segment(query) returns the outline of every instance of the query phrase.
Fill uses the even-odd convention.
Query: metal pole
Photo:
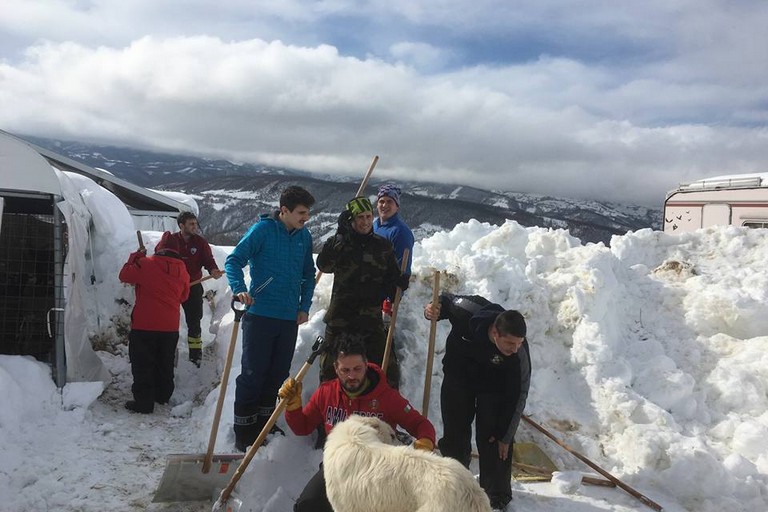
[[[65,300],[63,286],[64,261],[62,216],[57,204],[62,198],[54,195],[53,201],[54,255],[54,313],[55,323],[54,341],[55,363],[55,381],[58,388],[63,388],[66,383],[66,376],[67,372],[66,363],[64,328],[64,313]]]

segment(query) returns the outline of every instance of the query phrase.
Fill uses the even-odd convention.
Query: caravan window
[[[745,227],[756,229],[759,228],[768,228],[768,219],[764,220],[752,220],[744,221],[742,225]]]

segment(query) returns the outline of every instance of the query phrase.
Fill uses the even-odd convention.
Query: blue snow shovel
[[[242,500],[232,494],[234,489],[242,475],[259,448],[263,443],[267,436],[279,417],[286,408],[287,401],[281,400],[270,417],[257,438],[249,448],[245,456],[226,487],[222,491],[219,497],[212,507],[212,512],[236,512],[240,511],[243,504]],[[312,347],[312,352],[295,377],[297,383],[301,382],[311,367],[314,361],[323,350],[323,336],[318,336]]]

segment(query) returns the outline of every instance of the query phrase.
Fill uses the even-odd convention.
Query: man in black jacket
[[[504,509],[511,499],[511,471],[514,436],[521,420],[530,386],[531,365],[524,318],[518,311],[508,310],[479,296],[463,296],[443,293],[437,305],[427,304],[424,311],[425,318],[449,319],[452,329],[447,339],[443,367],[444,375],[441,391],[441,409],[443,424],[443,437],[437,442],[442,454],[454,458],[469,468],[471,454],[471,422],[476,421],[476,442],[480,459],[480,484],[489,496],[493,509]]]
[[[381,305],[384,298],[394,296],[397,286],[404,290],[408,287],[408,275],[402,274],[397,264],[392,244],[387,240],[373,232],[373,207],[368,198],[358,197],[350,201],[339,217],[337,234],[326,241],[316,259],[317,268],[325,273],[334,274],[333,287],[329,306],[324,318],[326,324],[325,343],[329,350],[320,357],[320,381],[335,379],[332,356],[338,339],[353,335],[365,345],[369,361],[381,366],[384,356],[386,337],[381,312]],[[391,353],[392,358],[386,372],[391,386],[397,389],[399,382],[399,371],[394,357]]]

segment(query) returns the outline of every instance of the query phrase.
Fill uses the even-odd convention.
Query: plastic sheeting
[[[63,200],[57,204],[66,221],[68,229],[68,248],[65,262],[64,291],[66,302],[64,317],[65,347],[67,362],[67,381],[94,381],[111,382],[111,376],[91,346],[90,335],[97,330],[99,323],[110,319],[109,302],[102,299],[102,295],[110,295],[109,289],[120,287],[117,277],[120,268],[130,249],[125,249],[133,229],[132,219],[125,205],[111,193],[88,178],[72,173],[56,170],[61,186]]]

